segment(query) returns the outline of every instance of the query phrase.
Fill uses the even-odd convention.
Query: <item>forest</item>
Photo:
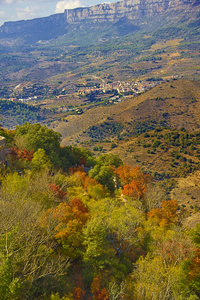
[[[17,125],[21,125],[25,123],[27,120],[32,123],[41,122],[45,120],[50,116],[52,116],[52,112],[51,111],[46,109],[42,109],[39,107],[37,107],[20,102],[14,102],[7,100],[0,100],[0,111],[2,112],[2,116],[1,121],[2,125],[7,128],[13,128]]]
[[[91,151],[80,147],[70,146],[61,147],[61,134],[39,124],[25,123],[14,130],[0,129],[0,135],[5,137],[7,141],[6,147],[11,149],[7,165],[1,162],[0,183],[0,296],[2,300],[20,299],[71,300],[186,300],[200,300],[200,223],[193,228],[184,227],[184,220],[188,215],[186,208],[179,206],[176,199],[169,199],[162,188],[157,186],[152,176],[144,172],[138,167],[131,167],[124,164],[120,157],[114,154],[101,154],[95,157]],[[173,143],[173,136],[169,134],[166,138]]]

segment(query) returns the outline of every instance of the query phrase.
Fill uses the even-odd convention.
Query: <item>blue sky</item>
[[[39,17],[43,17],[48,16],[52,14],[58,13],[62,13],[66,9],[70,9],[78,7],[89,6],[95,5],[106,1],[98,0],[0,0],[0,25],[7,21],[25,20]],[[112,2],[114,1],[109,1]]]

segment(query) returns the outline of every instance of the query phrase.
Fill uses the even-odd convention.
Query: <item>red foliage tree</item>
[[[14,157],[12,158],[25,160],[27,161],[31,161],[33,157],[34,153],[34,150],[29,151],[25,149],[12,148],[12,150],[11,155]]]
[[[76,167],[71,167],[68,169],[68,173],[71,174],[73,174],[80,171],[80,172],[84,172],[84,168],[81,166],[74,166]]]
[[[86,166],[86,159],[84,157],[80,157],[79,160],[78,165],[81,166]]]
[[[72,292],[73,298],[73,300],[83,300],[85,295],[85,291],[83,291],[81,287],[75,287]]]
[[[62,199],[66,198],[67,192],[65,192],[61,190],[59,185],[56,185],[54,182],[53,184],[49,184],[49,186],[50,190],[55,197],[61,199],[59,200],[64,200]]]

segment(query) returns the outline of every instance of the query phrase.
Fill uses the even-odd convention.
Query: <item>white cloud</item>
[[[23,4],[27,3],[26,4],[33,2],[32,3],[36,2],[43,3],[56,2],[56,0],[34,0],[36,1],[28,0],[0,0],[0,4],[6,4],[4,5],[13,4],[22,4],[25,3]]]
[[[37,17],[38,12],[42,11],[40,7],[26,7],[24,8],[17,8],[16,11],[17,18],[21,20],[24,19],[32,19],[36,17]]]
[[[64,12],[65,9],[73,9],[79,7],[84,7],[85,5],[79,0],[65,0],[61,1],[58,1],[56,7],[55,13],[60,13]]]
[[[16,1],[14,0],[0,0],[0,3],[5,4],[12,4]]]

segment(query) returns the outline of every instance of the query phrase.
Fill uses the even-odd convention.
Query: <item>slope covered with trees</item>
[[[72,300],[91,299],[96,300],[117,299],[194,300],[200,298],[200,264],[200,229],[199,225],[192,229],[185,228],[182,224],[188,212],[177,205],[176,200],[166,200],[166,195],[157,187],[151,176],[142,172],[140,168],[126,166],[118,156],[113,154],[102,154],[95,158],[91,152],[83,148],[71,147],[61,147],[59,134],[38,124],[32,125],[28,123],[16,128],[15,132],[1,130],[12,147],[9,167],[1,166],[0,184],[0,263],[0,291],[1,299],[27,299]]]

